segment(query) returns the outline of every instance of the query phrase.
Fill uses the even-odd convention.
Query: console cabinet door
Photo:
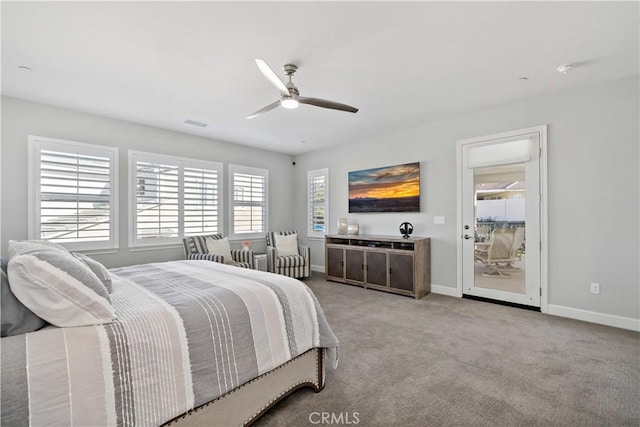
[[[327,256],[326,263],[327,273],[327,277],[332,277],[342,279],[344,278],[344,249],[340,248],[331,247],[327,247]]]
[[[412,292],[414,291],[414,260],[412,254],[389,253],[389,287],[391,288],[404,290]]]
[[[360,282],[364,282],[364,251],[356,249],[345,249],[345,278],[352,281]]]
[[[383,286],[387,287],[387,254],[384,252],[367,251],[366,258],[366,263],[367,283],[370,284]]]

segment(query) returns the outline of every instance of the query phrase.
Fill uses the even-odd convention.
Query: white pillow
[[[8,243],[9,260],[15,256],[18,255],[45,248],[56,249],[66,253],[70,253],[67,249],[60,245],[56,243],[48,241],[40,240],[24,240],[20,241],[16,240],[10,240]]]
[[[206,244],[209,254],[220,255],[224,257],[224,264],[231,264],[235,263],[232,257],[231,252],[229,240],[225,237],[226,238],[218,239],[206,238]]]
[[[56,326],[65,327],[103,324],[113,321],[116,317],[106,289],[97,276],[85,265],[70,254],[51,248],[43,248],[14,256],[10,261],[8,267],[9,285],[16,298],[39,317]]]
[[[298,249],[297,234],[285,235],[287,236],[275,233],[274,232],[275,246],[277,250],[278,256],[290,256],[299,255]]]

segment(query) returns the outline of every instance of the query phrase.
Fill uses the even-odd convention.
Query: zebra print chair
[[[310,248],[306,246],[298,246],[298,255],[286,256],[278,256],[278,252],[275,246],[275,234],[284,235],[289,235],[296,234],[296,231],[273,231],[266,234],[267,254],[267,271],[295,278],[303,278],[310,277],[311,273],[311,269]]]
[[[209,254],[206,242],[207,238],[218,240],[224,237],[220,234],[208,235],[190,236],[183,239],[183,247],[185,255],[185,259],[190,260],[207,260],[221,263],[225,262],[224,257],[221,255]],[[233,262],[227,264],[245,268],[255,268],[255,252],[251,250],[233,250],[232,248],[231,253]]]

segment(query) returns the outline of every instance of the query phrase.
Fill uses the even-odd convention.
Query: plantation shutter
[[[154,162],[137,160],[135,164],[136,190],[136,239],[150,239],[179,237],[179,214],[180,186],[179,165],[168,162]]]
[[[308,236],[322,237],[328,230],[328,196],[327,192],[328,188],[328,169],[321,169],[323,170],[309,171],[308,174]]]
[[[262,233],[266,233],[267,197],[267,171],[259,169],[237,167],[230,166],[232,177],[233,199],[232,224],[233,234],[238,235],[245,235]]]
[[[184,206],[183,210],[184,222],[184,235],[205,234],[217,233],[219,229],[219,172],[216,170],[211,170],[196,168],[184,167]]]
[[[136,211],[130,213],[133,232],[130,238],[130,246],[147,246],[179,243],[184,236],[220,233],[221,224],[220,211],[222,201],[220,183],[222,164],[216,162],[204,161],[133,151],[129,151],[129,158],[131,174],[136,183],[131,186],[130,200]]]
[[[40,223],[40,239],[61,243],[76,242],[109,241],[111,236],[111,160],[109,156],[85,155],[69,146],[70,150],[52,149],[40,149],[40,177],[39,181],[40,205],[39,215]]]
[[[314,177],[312,181],[310,192],[312,198],[312,202],[310,207],[311,211],[311,227],[314,232],[325,232],[325,217],[324,194],[324,177]]]
[[[28,238],[51,241],[62,244],[70,250],[91,250],[116,248],[118,241],[117,194],[118,148],[30,135],[28,139],[29,156],[28,169]]]

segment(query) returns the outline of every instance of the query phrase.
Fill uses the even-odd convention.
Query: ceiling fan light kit
[[[250,119],[267,112],[281,105],[285,109],[295,109],[299,107],[299,104],[304,104],[347,112],[355,113],[359,110],[354,107],[336,102],[318,98],[300,97],[298,89],[292,81],[292,77],[297,70],[297,66],[293,64],[286,64],[284,67],[284,72],[288,77],[288,81],[286,85],[263,59],[256,59],[256,64],[261,72],[281,93],[281,99],[255,112],[246,118]]]
[[[280,102],[282,107],[289,109],[293,109],[298,108],[299,104],[298,100],[292,97],[289,97],[283,96]]]

